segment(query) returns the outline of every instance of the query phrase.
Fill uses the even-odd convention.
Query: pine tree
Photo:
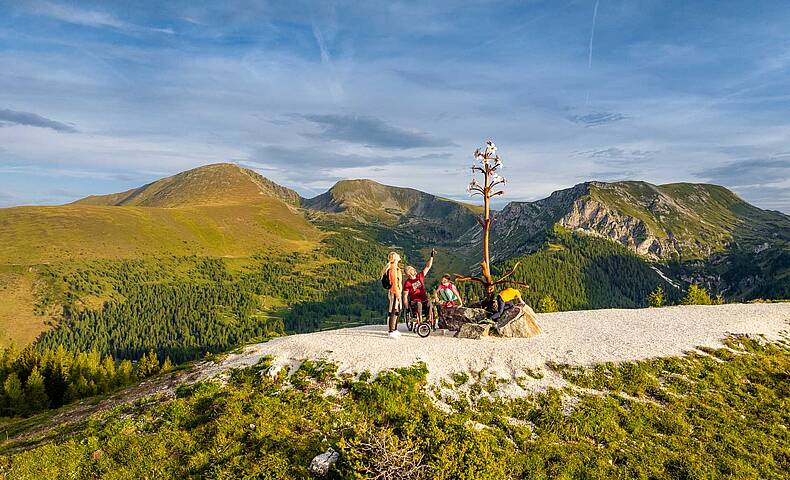
[[[538,303],[537,307],[537,311],[543,313],[557,312],[559,309],[556,300],[552,296],[548,295],[544,295]]]
[[[151,376],[155,374],[159,371],[159,363],[157,355],[152,349],[139,360],[137,367],[137,377],[141,379]]]
[[[172,370],[173,366],[172,362],[170,359],[170,357],[166,357],[166,358],[162,365],[160,369],[161,372],[168,372]]]
[[[5,380],[3,387],[7,405],[7,413],[11,415],[18,415],[26,412],[27,411],[24,393],[22,384],[16,372],[12,372]]]
[[[706,289],[695,284],[691,284],[686,294],[681,301],[681,304],[686,305],[711,305],[712,301],[710,296]]]
[[[31,372],[26,382],[25,389],[25,395],[27,399],[27,403],[30,410],[34,412],[48,408],[50,403],[45,388],[44,377],[39,371],[38,367],[34,367]]]
[[[661,286],[657,286],[649,295],[648,300],[649,306],[654,307],[660,307],[664,306],[666,302],[665,293]]]
[[[125,385],[131,382],[134,375],[134,366],[130,360],[123,360],[119,365],[117,371],[116,381],[116,385],[120,386]]]

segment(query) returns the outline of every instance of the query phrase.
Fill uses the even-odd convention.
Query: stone
[[[314,457],[308,466],[308,470],[314,475],[321,477],[328,475],[329,469],[339,460],[339,453],[330,447],[327,451]]]
[[[505,311],[496,323],[494,327],[497,334],[503,337],[522,338],[527,338],[535,336],[542,332],[536,321],[536,316],[534,311],[528,305],[521,306],[517,305]]]
[[[489,324],[485,324],[467,323],[462,325],[454,336],[460,338],[477,339],[488,335],[491,325]]]
[[[462,325],[470,323],[479,323],[486,320],[488,312],[481,308],[471,308],[458,306],[449,308],[439,307],[439,315],[438,324],[439,328],[445,328],[451,330],[459,330]]]

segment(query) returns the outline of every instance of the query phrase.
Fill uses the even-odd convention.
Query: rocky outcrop
[[[462,325],[455,335],[456,338],[478,339],[485,336],[488,336],[491,325],[488,323],[467,323]]]
[[[458,306],[456,307],[446,308],[440,307],[438,323],[439,328],[454,330],[459,330],[464,324],[475,324],[486,321],[488,316],[488,312],[481,308],[471,308]]]
[[[642,219],[623,214],[602,203],[592,199],[579,199],[572,204],[569,211],[557,221],[558,225],[573,230],[578,230],[610,239],[623,245],[638,254],[654,258],[667,258],[679,254],[677,246],[671,233],[661,232],[666,237],[660,239],[647,225]]]
[[[656,260],[707,258],[719,252],[730,250],[737,239],[765,238],[764,231],[776,228],[764,226],[768,216],[772,217],[771,222],[787,223],[786,217],[763,211],[749,205],[725,188],[713,185],[683,183],[658,185],[635,181],[612,182],[586,182],[567,189],[556,191],[547,198],[533,202],[512,202],[496,214],[492,232],[492,247],[494,258],[501,259],[530,252],[542,245],[546,231],[558,226],[615,241],[637,254]]]
[[[516,338],[527,338],[535,336],[542,332],[537,323],[535,312],[528,306],[515,306],[505,311],[498,320],[494,327],[496,334],[503,337]]]

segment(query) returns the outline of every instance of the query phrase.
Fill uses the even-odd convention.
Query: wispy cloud
[[[310,114],[301,116],[319,127],[320,133],[308,133],[303,135],[324,140],[342,141],[359,144],[371,147],[378,147],[404,149],[445,146],[453,144],[447,140],[439,139],[423,132],[401,128],[390,124],[376,117],[368,116],[327,114]]]
[[[588,68],[592,68],[593,50],[593,43],[594,39],[597,16],[599,4],[599,0],[596,0],[595,2],[592,19],[592,23],[589,41],[588,50]]]
[[[0,109],[0,125],[6,124],[32,126],[51,129],[56,131],[68,133],[75,133],[79,130],[72,126],[58,121],[52,120],[34,113],[17,111],[6,109]]]
[[[591,158],[601,158],[611,160],[634,159],[643,159],[656,152],[653,151],[649,151],[637,149],[626,149],[618,147],[610,147],[603,149],[598,149],[579,152],[580,155],[585,155]]]
[[[268,145],[257,148],[243,163],[261,169],[267,169],[291,180],[310,181],[323,178],[331,171],[349,169],[356,169],[368,167],[373,168],[390,165],[424,164],[444,160],[450,157],[449,153],[434,153],[410,156],[402,155],[386,155],[374,154],[366,155],[334,152],[318,147],[290,147],[278,145]]]
[[[150,27],[138,25],[124,21],[111,14],[105,12],[94,10],[89,10],[48,2],[41,1],[35,2],[32,6],[32,11],[39,15],[46,16],[61,21],[77,25],[87,26],[97,28],[109,28],[121,31],[147,31],[170,34],[175,33],[171,28],[162,28]]]
[[[78,179],[95,180],[137,181],[142,181],[148,177],[139,173],[131,173],[114,171],[98,170],[89,170],[69,168],[58,168],[39,165],[4,165],[0,164],[0,173],[7,174],[18,174],[57,177],[65,177]]]
[[[583,125],[586,127],[595,127],[621,121],[629,118],[627,115],[615,112],[598,112],[582,115],[576,115],[568,117],[570,121]]]
[[[790,182],[790,154],[782,154],[769,158],[762,158],[738,160],[730,163],[701,170],[695,174],[712,182],[732,186],[767,185]]]

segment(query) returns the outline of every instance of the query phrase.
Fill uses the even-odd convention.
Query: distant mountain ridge
[[[94,195],[75,201],[75,205],[137,206],[150,207],[172,207],[254,202],[264,196],[279,199],[294,206],[300,205],[300,197],[298,193],[288,188],[281,186],[252,170],[228,163],[217,163],[196,168],[123,192],[106,195]]]
[[[475,217],[480,208],[472,205],[440,197],[414,189],[384,185],[374,181],[365,179],[341,180],[323,194],[302,201],[302,208],[337,215],[340,220],[353,221],[364,223],[377,223],[407,230],[412,229],[427,239],[431,234],[439,236],[438,240],[447,241],[455,240],[476,224]]]
[[[549,197],[533,202],[512,202],[496,215],[493,231],[496,244],[495,250],[500,257],[523,253],[539,244],[541,232],[554,224],[567,228],[601,236],[620,243],[636,253],[657,260],[705,258],[715,253],[724,251],[735,243],[750,244],[762,243],[775,233],[777,241],[789,241],[790,217],[781,213],[762,210],[747,203],[726,188],[714,185],[683,183],[657,185],[639,181],[609,182],[585,182],[570,188],[553,192]]]

